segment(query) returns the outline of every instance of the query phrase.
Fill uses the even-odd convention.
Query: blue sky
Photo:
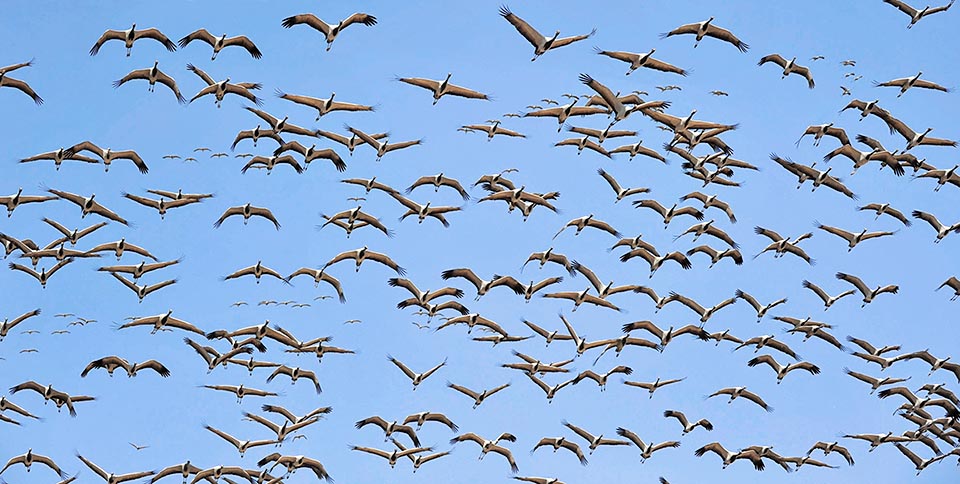
[[[498,2],[384,2],[326,5],[305,1],[148,3],[39,1],[5,8],[4,65],[35,59],[35,66],[15,72],[46,100],[40,108],[12,89],[0,89],[5,128],[3,193],[38,193],[43,186],[89,195],[133,222],[131,229],[114,223],[78,243],[82,247],[124,238],[166,260],[182,257],[184,263],[144,277],[144,281],[180,280],[137,303],[135,295],[96,268],[115,259],[78,260],[53,277],[45,290],[21,272],[1,271],[3,318],[42,307],[43,313],[17,329],[39,329],[40,335],[12,334],[0,344],[0,388],[31,380],[99,400],[79,405],[76,419],[43,406],[38,395],[18,394],[10,398],[46,420],[0,427],[0,460],[32,449],[55,459],[71,475],[82,468],[74,449],[112,472],[157,469],[189,459],[199,466],[252,464],[273,449],[256,449],[241,460],[230,446],[202,428],[205,423],[246,439],[269,438],[267,430],[240,418],[267,402],[251,398],[238,407],[231,396],[196,388],[204,384],[243,384],[285,393],[272,401],[298,413],[333,405],[333,415],[306,430],[307,439],[284,443],[283,452],[319,458],[338,482],[505,481],[510,470],[498,455],[477,463],[478,448],[467,442],[412,475],[405,461],[392,470],[375,456],[349,451],[348,444],[389,448],[376,429],[353,429],[354,421],[377,414],[391,421],[422,410],[443,411],[465,431],[491,438],[509,431],[519,438],[511,445],[523,476],[556,476],[569,483],[615,481],[655,482],[661,474],[673,482],[905,482],[916,472],[890,445],[868,454],[864,443],[846,442],[858,463],[832,470],[805,468],[789,477],[771,465],[761,474],[740,462],[723,471],[716,456],[693,457],[697,447],[718,440],[729,449],[770,444],[782,455],[802,455],[816,440],[835,441],[838,433],[902,433],[910,424],[892,414],[897,397],[881,401],[841,371],[844,366],[877,376],[879,370],[824,343],[783,334],[783,326],[767,318],[761,324],[744,301],[718,313],[705,327],[743,337],[774,333],[824,372],[817,376],[793,373],[778,386],[770,369],[745,366],[752,354],[681,337],[662,354],[630,347],[618,359],[605,355],[595,371],[626,363],[635,370],[630,380],[688,377],[653,397],[613,380],[604,394],[588,383],[562,389],[551,405],[522,373],[498,368],[512,360],[511,347],[549,362],[573,357],[573,345],[535,340],[493,348],[470,340],[463,329],[419,330],[410,322],[423,320],[393,306],[408,294],[385,283],[394,273],[373,263],[356,273],[347,262],[328,270],[343,282],[347,304],[311,299],[330,290],[301,278],[293,284],[219,279],[258,260],[286,274],[364,245],[392,256],[421,289],[442,287],[442,270],[470,266],[483,278],[499,272],[530,280],[563,274],[562,290],[582,290],[588,283],[555,267],[519,269],[529,253],[552,247],[592,268],[603,280],[652,285],[661,295],[674,290],[711,306],[742,288],[764,302],[789,297],[773,314],[820,319],[835,326],[833,332],[946,357],[960,350],[950,295],[933,289],[959,270],[956,234],[934,246],[932,228],[854,211],[858,204],[886,201],[903,211],[932,211],[946,224],[960,219],[955,187],[934,194],[932,181],[894,177],[869,165],[847,180],[859,203],[823,188],[813,193],[769,160],[770,151],[809,165],[837,146],[835,141],[793,143],[808,125],[828,122],[879,139],[892,149],[904,143],[873,116],[859,123],[838,86],[850,87],[855,99],[874,100],[918,131],[931,126],[935,137],[960,138],[952,120],[957,95],[913,89],[902,97],[869,83],[914,75],[956,87],[958,53],[944,44],[953,34],[955,11],[929,17],[907,31],[908,18],[881,1],[823,2],[517,2],[509,7],[543,33],[574,35],[597,29],[596,36],[529,61],[533,50],[497,12]],[[732,224],[714,208],[706,214],[740,243],[747,260],[740,268],[726,260],[711,269],[700,254],[689,272],[668,264],[650,280],[642,261],[619,263],[612,236],[595,231],[549,239],[569,219],[592,213],[629,236],[641,233],[662,252],[692,248],[689,238],[673,241],[691,222],[680,218],[664,230],[656,215],[619,202],[595,171],[602,166],[625,186],[650,186],[650,196],[667,205],[701,185],[682,174],[677,156],[667,166],[641,156],[631,161],[551,146],[565,136],[550,119],[505,119],[504,126],[528,135],[521,140],[458,133],[455,128],[518,111],[544,97],[586,93],[577,75],[585,72],[617,91],[650,90],[649,99],[669,100],[672,114],[741,125],[723,136],[739,158],[761,166],[760,172],[737,172],[743,188],[706,188],[731,204],[740,222]],[[203,84],[184,67],[192,62],[217,79],[263,83],[264,110],[302,126],[340,132],[346,123],[369,132],[391,131],[393,141],[424,138],[424,145],[388,154],[380,163],[366,146],[349,158],[346,149],[318,139],[318,147],[334,147],[349,165],[342,175],[320,160],[301,176],[284,169],[240,175],[241,160],[192,153],[200,145],[227,152],[237,132],[260,123],[232,96],[218,110],[209,97],[181,107],[161,85],[152,95],[142,80],[114,89],[110,82],[156,61],[189,99]],[[316,232],[321,214],[348,209],[363,190],[337,182],[343,177],[372,177],[401,190],[420,176],[442,172],[465,183],[508,168],[520,169],[509,177],[533,191],[560,191],[559,215],[537,209],[526,223],[499,204],[468,202],[446,230],[434,220],[397,222],[404,209],[381,192],[370,193],[363,209],[381,218],[397,237],[362,228],[348,239],[332,226]],[[260,358],[317,370],[324,392],[232,368],[207,375],[201,361],[181,340],[185,334],[113,329],[124,317],[168,311],[206,330],[239,328],[271,320],[303,339],[326,335],[358,354],[323,359],[286,354],[275,344]],[[586,339],[618,337],[623,323],[650,318],[662,327],[696,323],[691,311],[674,303],[655,315],[648,297],[628,294],[611,297],[623,313],[538,298],[528,303],[500,288],[474,303],[470,285],[454,280],[467,294],[462,303],[518,335],[528,334],[521,317],[554,330],[562,311]],[[542,436],[574,436],[561,425],[562,419],[610,437],[620,425],[656,442],[680,438],[677,422],[661,418],[665,408],[711,420],[716,430],[685,435],[680,448],[660,451],[642,465],[636,448],[600,448],[582,468],[570,454],[527,453]],[[197,43],[172,53],[150,40],[139,41],[127,59],[119,42],[108,43],[95,58],[86,53],[105,29],[126,29],[134,22],[177,39],[198,28],[249,36],[265,54],[258,62],[238,48],[226,49],[211,63],[209,47]],[[769,242],[751,232],[756,224],[795,236],[813,230],[814,220],[851,230],[899,230],[895,236],[867,242],[848,253],[842,240],[819,231],[803,246],[818,263],[812,267],[793,257],[749,259]],[[151,168],[147,176],[120,161],[105,174],[100,166],[17,164],[17,159],[84,141],[140,153]],[[0,232],[44,242],[58,235],[40,219],[47,216],[73,229],[99,222],[64,201],[19,207],[11,218],[0,219]],[[853,296],[827,311],[800,282],[807,278],[835,294],[847,288],[833,273],[855,273],[870,285],[896,283],[901,294],[883,296],[863,309]],[[332,23],[358,10],[378,16],[375,27],[351,26],[324,52],[323,36],[307,27],[281,28],[283,17],[309,11]],[[160,217],[120,196],[153,188],[215,193],[217,197]],[[114,354],[136,362],[155,357],[169,367],[172,377],[78,375],[90,360]],[[712,38],[694,49],[691,35],[659,40],[658,34],[711,16],[752,46],[746,54]],[[687,78],[643,69],[624,77],[627,65],[592,53],[593,45],[607,50],[656,51],[656,57],[692,71]],[[452,82],[491,94],[491,102],[446,97],[433,107],[429,92],[394,81],[395,75],[441,79],[450,71]],[[333,113],[314,123],[315,113],[272,96],[273,90],[375,105],[376,113]],[[283,227],[278,232],[262,219],[210,227],[224,209],[248,202],[271,208]],[[776,52],[810,67],[818,86],[810,91],[796,75],[782,81],[777,67],[755,65],[761,56]],[[769,414],[746,402],[702,398],[720,387],[746,385],[777,409]],[[414,391],[385,355],[391,354],[420,372],[446,358],[449,364]],[[908,386],[952,381],[945,371],[928,378],[923,362],[899,363],[885,373],[911,378]],[[657,150],[669,138],[648,119],[635,115],[620,123]],[[481,390],[511,381],[512,386],[478,407],[443,385],[446,380]],[[423,187],[409,196],[420,203],[462,205],[456,192]],[[935,166],[950,168],[958,154],[951,148],[920,147],[911,151]],[[953,482],[958,471],[952,458],[923,472],[917,482]],[[1,476],[10,483],[47,482],[48,471],[13,468]],[[52,316],[66,311],[99,321],[65,335],[49,335],[70,321]],[[427,424],[420,435],[424,443],[447,451],[448,429]],[[305,309],[255,305],[265,298],[313,303]],[[267,154],[274,148],[266,139],[255,150],[245,141],[236,150]],[[604,128],[605,117],[575,119],[576,125]],[[197,164],[160,159],[167,154],[198,157]],[[595,352],[571,364],[578,371],[590,368]],[[832,173],[847,175],[849,162],[837,158]],[[660,94],[655,85],[679,84],[684,90]],[[128,442],[151,446],[136,453]],[[85,468],[80,481],[97,481]],[[838,63],[855,58],[852,70]]]

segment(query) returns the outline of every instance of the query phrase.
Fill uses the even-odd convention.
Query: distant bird
[[[253,216],[258,216],[266,219],[272,222],[278,231],[280,228],[280,224],[270,210],[266,208],[253,206],[249,202],[246,205],[231,207],[226,210],[214,224],[214,227],[218,227],[228,218],[235,215],[242,215],[244,220],[244,225],[247,225],[248,220]]]
[[[372,26],[377,24],[377,17],[364,13],[355,13],[337,23],[332,25],[327,23],[310,13],[291,16],[284,19],[281,24],[284,28],[289,28],[299,24],[304,24],[309,26],[325,35],[326,44],[326,51],[330,50],[334,41],[344,28],[354,24],[362,24],[366,26]]]
[[[560,30],[556,30],[552,37],[546,38],[521,18],[512,13],[508,7],[504,5],[499,10],[500,15],[506,19],[535,49],[534,56],[530,61],[534,61],[540,56],[550,50],[565,46],[578,41],[586,39],[592,36],[596,31],[595,29],[588,34],[559,38]]]
[[[918,21],[927,16],[948,10],[953,4],[955,0],[951,0],[948,4],[944,6],[933,7],[927,6],[920,10],[910,6],[901,0],[883,0],[884,2],[893,6],[905,14],[911,17],[911,21],[906,28],[911,29]]]
[[[176,45],[166,36],[155,28],[137,30],[135,22],[130,29],[124,31],[114,30],[106,30],[89,51],[90,56],[96,55],[99,51],[103,44],[111,40],[120,40],[125,43],[126,51],[126,56],[130,57],[132,47],[135,41],[146,38],[158,41],[170,52],[176,51]]]
[[[188,102],[182,95],[173,78],[159,70],[157,60],[151,68],[140,69],[132,71],[122,78],[114,82],[113,86],[117,88],[129,81],[134,80],[147,80],[149,84],[149,92],[154,92],[156,82],[158,82],[168,87],[175,95],[180,104],[184,104]]]
[[[630,441],[641,450],[641,462],[643,462],[650,458],[654,452],[667,448],[675,448],[680,446],[680,441],[668,441],[656,444],[651,443],[649,444],[645,443],[638,435],[631,431],[622,427],[618,427],[616,433]]]
[[[912,217],[913,217],[927,222],[933,229],[937,231],[937,236],[933,243],[939,243],[944,238],[952,232],[960,233],[960,222],[958,222],[948,226],[941,223],[933,214],[916,210],[911,213]]]
[[[844,86],[839,86],[841,90],[841,96],[847,96],[852,95],[852,93],[850,89]]]
[[[708,398],[720,395],[729,395],[730,397],[727,403],[730,403],[737,398],[741,397],[751,401],[759,406],[768,412],[772,412],[773,408],[768,405],[756,394],[746,390],[746,387],[729,387],[718,390],[707,397]]]
[[[225,32],[221,37],[216,37],[206,30],[201,28],[180,39],[177,43],[181,49],[185,47],[194,40],[200,40],[210,45],[213,49],[211,61],[215,60],[220,51],[225,47],[234,46],[238,46],[244,48],[255,59],[260,59],[263,55],[253,42],[247,36],[236,36],[228,38]]]
[[[726,97],[730,95],[727,92],[719,90],[713,90],[709,92],[709,93],[715,96],[719,96]]]
[[[847,241],[848,243],[848,253],[861,242],[875,238],[894,235],[895,232],[886,231],[870,232],[865,229],[859,233],[853,233],[837,228],[816,223],[817,228],[837,236]]]
[[[687,34],[692,34],[696,35],[696,40],[694,46],[695,48],[705,36],[712,37],[730,43],[743,52],[749,49],[749,45],[743,42],[728,30],[712,25],[714,17],[710,17],[707,21],[683,25],[667,33],[661,34],[661,38],[665,38],[676,35]]]
[[[626,73],[627,76],[640,67],[644,67],[665,72],[678,74],[685,77],[689,73],[685,70],[654,58],[651,56],[657,49],[652,49],[648,52],[643,54],[619,51],[606,51],[595,47],[594,49],[597,54],[606,56],[630,64],[629,70]]]
[[[486,94],[460,86],[449,83],[452,73],[448,73],[445,79],[441,81],[422,78],[397,78],[398,81],[426,89],[433,92],[433,104],[435,105],[443,95],[449,95],[473,99],[478,99],[487,100],[490,98]]]
[[[278,89],[275,94],[280,98],[298,104],[316,109],[318,113],[315,121],[319,121],[320,118],[326,114],[337,111],[356,112],[371,112],[376,110],[374,106],[343,102],[341,101],[334,101],[335,92],[331,92],[330,97],[323,99],[300,95],[287,94]]]
[[[813,89],[815,87],[815,83],[808,67],[801,66],[796,64],[796,56],[789,61],[778,54],[771,54],[761,58],[757,65],[761,65],[772,62],[783,68],[783,73],[782,78],[786,78],[790,74],[797,74],[807,79],[809,89]]]
[[[446,360],[422,373],[416,373],[414,372],[404,364],[398,360],[388,355],[388,360],[400,369],[411,381],[413,385],[413,390],[415,391],[419,385],[427,378],[446,365]]]

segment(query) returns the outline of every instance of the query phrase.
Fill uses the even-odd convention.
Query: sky
[[[771,370],[745,366],[754,353],[680,337],[662,353],[634,347],[592,365],[597,349],[570,364],[573,372],[628,364],[634,381],[687,378],[649,397],[614,377],[603,394],[590,381],[562,389],[552,403],[519,372],[498,366],[513,361],[512,349],[552,362],[575,356],[572,344],[560,341],[545,348],[542,338],[496,347],[472,341],[463,328],[417,329],[426,320],[394,305],[409,294],[385,283],[394,273],[369,261],[356,273],[348,261],[327,270],[342,282],[348,302],[312,299],[332,292],[307,280],[221,280],[224,275],[260,261],[284,274],[321,265],[340,252],[365,246],[394,258],[422,290],[454,285],[466,291],[462,303],[517,335],[530,335],[521,319],[562,331],[561,312],[587,340],[618,337],[624,323],[648,319],[663,327],[698,323],[693,311],[674,303],[655,313],[649,297],[630,293],[609,297],[622,312],[536,297],[530,303],[501,288],[474,302],[470,284],[440,279],[442,270],[469,266],[482,277],[507,273],[525,282],[564,275],[559,291],[580,291],[590,283],[555,266],[520,268],[530,253],[552,248],[593,269],[603,281],[649,285],[662,295],[675,290],[709,307],[742,289],[764,302],[789,298],[771,314],[813,318],[834,325],[833,333],[947,357],[960,351],[950,291],[933,289],[960,270],[957,234],[935,245],[933,229],[918,220],[912,227],[854,209],[871,201],[936,214],[945,224],[960,220],[955,186],[933,193],[933,181],[893,176],[871,164],[850,177],[848,160],[819,161],[837,141],[794,143],[808,125],[834,122],[850,135],[867,134],[894,150],[904,143],[876,118],[839,110],[852,99],[873,100],[918,131],[933,126],[932,136],[956,139],[956,93],[873,88],[871,82],[916,75],[951,87],[958,85],[958,53],[949,47],[956,11],[933,15],[908,30],[909,18],[881,1],[836,2],[515,2],[510,9],[545,34],[577,35],[597,29],[595,36],[531,60],[533,48],[498,14],[499,2],[446,3],[437,1],[324,3],[300,0],[225,2],[37,2],[7,6],[0,36],[4,65],[35,59],[35,65],[10,75],[28,82],[46,101],[39,107],[14,89],[0,89],[5,137],[0,192],[38,194],[44,186],[89,196],[133,222],[131,228],[112,223],[78,243],[79,249],[123,238],[179,265],[143,277],[148,283],[179,279],[142,301],[97,267],[117,263],[111,255],[72,263],[51,279],[46,290],[22,272],[0,271],[0,318],[43,309],[0,343],[0,388],[31,380],[74,394],[96,395],[71,418],[28,391],[8,398],[45,419],[0,427],[0,461],[34,448],[86,483],[98,480],[73,454],[79,452],[113,473],[158,469],[189,459],[200,467],[253,464],[274,448],[257,448],[241,459],[233,447],[202,428],[207,424],[244,439],[270,438],[268,430],[241,417],[269,402],[301,414],[323,405],[334,411],[280,451],[319,459],[337,482],[507,482],[510,469],[499,455],[477,462],[478,446],[446,442],[456,434],[428,423],[419,434],[423,444],[454,452],[412,473],[408,461],[391,469],[383,459],[348,449],[350,444],[390,449],[376,428],[354,429],[355,421],[377,414],[390,421],[425,409],[446,413],[461,429],[489,438],[510,431],[520,476],[557,477],[566,482],[741,482],[955,482],[958,470],[952,457],[916,476],[912,465],[889,444],[867,454],[867,445],[838,435],[910,431],[910,423],[892,414],[900,398],[879,399],[842,371],[843,367],[878,376],[879,369],[815,339],[805,342],[768,317],[761,322],[743,300],[717,313],[704,328],[748,337],[772,333],[823,370],[819,375],[792,373],[778,386]],[[585,72],[616,91],[647,90],[647,99],[670,101],[669,114],[740,125],[722,136],[739,158],[761,167],[757,172],[737,170],[741,188],[707,187],[683,175],[676,155],[665,165],[648,158],[605,157],[552,144],[567,137],[552,119],[504,119],[503,126],[526,134],[526,139],[494,138],[455,131],[566,93],[587,94],[577,75]],[[325,139],[288,138],[337,150],[349,166],[342,175],[320,159],[300,176],[284,167],[241,174],[240,152],[270,155],[272,141],[228,149],[236,133],[262,123],[230,95],[218,110],[209,96],[182,107],[163,85],[151,94],[142,80],[113,89],[111,82],[156,61],[189,98],[204,86],[185,66],[192,62],[218,80],[262,83],[263,110],[307,128],[343,132],[345,123],[368,132],[390,131],[392,141],[423,139],[424,144],[376,158],[364,145],[353,154]],[[694,222],[681,216],[665,229],[655,213],[616,200],[597,168],[667,205],[694,189],[717,195],[732,205],[739,222],[732,224],[715,208],[705,214],[739,243],[746,259],[742,267],[693,255],[691,271],[669,263],[651,278],[641,260],[620,263],[614,237],[592,229],[551,238],[567,220],[592,213],[630,237],[641,233],[663,253],[721,241],[675,237]],[[326,335],[357,354],[323,358],[285,353],[276,343],[256,358],[316,370],[324,391],[232,367],[207,374],[201,359],[181,341],[186,333],[115,328],[127,317],[168,312],[207,331],[276,322],[303,340]],[[441,172],[466,184],[509,168],[511,180],[535,192],[559,191],[559,215],[538,208],[526,222],[499,203],[463,200],[451,189],[418,188],[408,196],[419,203],[463,206],[446,229],[435,221],[396,220],[405,209],[380,191],[368,194],[362,209],[381,218],[396,236],[361,228],[348,238],[334,227],[315,229],[325,215],[349,209],[364,190],[338,180],[370,177],[401,190],[423,175]],[[716,440],[731,449],[770,444],[781,455],[803,455],[814,442],[839,440],[855,454],[855,467],[832,454],[824,459],[839,469],[804,468],[789,476],[771,464],[760,474],[741,461],[722,471],[717,456],[694,457],[694,449]],[[86,53],[103,31],[133,25],[158,28],[174,41],[196,29],[250,37],[264,54],[259,61],[232,47],[210,62],[211,48],[198,42],[172,53],[150,40],[138,41],[127,59],[120,42],[109,42],[93,58]],[[564,420],[610,438],[621,425],[649,441],[681,440],[641,464],[637,448],[601,448],[582,466],[567,452],[529,451],[541,437],[575,436],[560,424]],[[41,218],[83,228],[101,220],[64,201],[22,206],[0,222],[0,232],[45,243],[58,235]],[[101,165],[16,163],[21,158],[85,141],[118,150],[135,149],[151,168],[146,176],[121,160],[105,173]],[[800,283],[807,278],[834,295],[849,287],[833,275],[839,271],[859,275],[868,285],[897,284],[901,289],[862,308],[854,295],[827,310]],[[823,186],[815,192],[769,160],[769,153],[833,169],[860,198],[855,202]],[[377,25],[346,28],[327,53],[322,35],[306,26],[282,29],[282,18],[309,11],[332,23],[357,11],[376,15]],[[78,375],[88,362],[107,355],[162,361],[173,376]],[[155,211],[121,198],[121,193],[180,189],[217,195],[199,204],[172,210],[162,221]],[[791,236],[815,232],[802,246],[818,262],[811,266],[794,257],[752,259],[769,241],[752,233],[757,224]],[[445,97],[434,106],[429,92],[395,81],[398,75],[442,79],[449,73],[452,82],[490,94],[491,102]],[[659,38],[660,33],[711,17],[751,46],[745,54],[716,39]],[[315,111],[275,98],[274,90],[377,106],[373,113],[332,113],[314,123]],[[643,68],[626,77],[627,65],[593,53],[592,48],[645,52],[691,71],[687,78]],[[605,141],[608,148],[640,140],[658,152],[670,136],[645,117],[634,115],[616,126],[638,131],[638,138]],[[270,208],[283,226],[279,231],[262,219],[211,226],[225,209],[246,203]],[[929,382],[957,387],[948,371],[928,376],[924,362],[900,362],[884,373],[907,378],[911,390]],[[849,252],[842,240],[813,228],[816,221],[850,230],[892,230],[895,236],[868,241]],[[811,68],[817,87],[756,61],[774,51]],[[776,409],[770,414],[748,402],[703,397],[727,386],[748,386]],[[236,400],[201,384],[241,384],[283,393],[278,398]],[[681,436],[678,424],[661,416],[668,408],[711,421],[715,429]],[[478,389],[512,383],[474,411],[468,398],[445,387],[447,381]],[[387,360],[388,353],[419,372],[447,360],[448,364],[417,389]],[[956,149],[924,146],[910,151],[937,167],[957,164]],[[51,482],[52,472],[15,467],[0,476],[11,484]],[[70,322],[56,313],[73,313],[98,322],[51,336]],[[604,128],[605,116],[570,120],[572,125]],[[257,306],[268,299],[310,303],[311,307]],[[230,153],[224,159],[193,152],[197,146]],[[161,158],[168,154],[197,157],[195,164]],[[669,83],[683,88],[663,94],[654,88]],[[308,471],[299,471],[289,482],[307,482]],[[928,458],[929,450],[913,443],[909,448]]]

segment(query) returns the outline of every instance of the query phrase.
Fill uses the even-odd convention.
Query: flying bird
[[[588,38],[595,34],[596,29],[592,30],[589,34],[559,38],[560,30],[556,30],[552,37],[547,38],[521,18],[511,12],[507,6],[503,5],[499,11],[500,15],[506,19],[534,48],[534,56],[530,61],[534,61],[540,56],[550,50],[565,46]]]

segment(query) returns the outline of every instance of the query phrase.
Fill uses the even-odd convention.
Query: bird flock
[[[544,58],[565,58],[568,92],[552,93],[479,124],[484,107],[503,103],[464,74],[372,80],[426,107],[411,119],[454,104],[460,119],[444,134],[468,151],[498,144],[541,143],[544,157],[568,156],[592,175],[572,182],[594,204],[564,204],[574,196],[527,174],[526,162],[464,168],[452,152],[445,172],[426,174],[393,159],[417,154],[427,137],[393,135],[363,116],[391,108],[374,99],[344,101],[326,87],[338,87],[333,73],[312,92],[288,93],[278,84],[269,97],[262,82],[218,81],[196,64],[223,77],[217,59],[228,56],[257,64],[272,55],[260,38],[303,33],[317,62],[386,22],[369,13],[355,13],[333,24],[312,13],[258,19],[263,31],[231,36],[199,28],[175,41],[159,28],[131,28],[90,34],[89,56],[117,58],[99,66],[118,75],[113,88],[154,91],[158,82],[183,105],[205,101],[253,126],[182,155],[107,148],[104,139],[59,146],[44,133],[50,152],[17,154],[13,163],[42,168],[44,181],[7,176],[6,218],[0,228],[7,268],[2,281],[36,297],[5,299],[0,308],[0,367],[10,394],[0,397],[0,429],[67,426],[69,421],[141,403],[132,392],[126,402],[85,394],[87,381],[121,386],[124,374],[160,389],[177,379],[188,383],[182,400],[213,399],[187,438],[210,448],[236,449],[226,461],[199,455],[147,469],[128,459],[121,470],[97,463],[121,451],[104,434],[78,439],[74,456],[0,438],[0,479],[13,484],[31,481],[35,466],[42,482],[188,482],[278,484],[300,476],[351,483],[351,471],[322,450],[346,447],[388,479],[405,469],[422,475],[446,461],[451,477],[491,468],[512,479],[537,484],[572,482],[556,462],[593,466],[594,453],[616,457],[630,472],[663,458],[757,471],[811,474],[826,483],[833,468],[879,464],[882,451],[896,468],[960,470],[960,365],[947,354],[873,337],[870,318],[923,292],[935,293],[945,305],[960,298],[957,275],[912,282],[831,268],[827,279],[803,278],[820,258],[833,261],[879,247],[871,266],[899,254],[935,258],[949,271],[960,223],[942,223],[934,213],[888,203],[870,185],[877,176],[916,197],[956,197],[960,181],[950,126],[929,127],[896,114],[922,90],[931,110],[952,91],[945,79],[929,80],[920,72],[855,90],[830,91],[839,114],[826,124],[799,113],[796,146],[769,146],[769,158],[740,160],[728,135],[750,130],[752,121],[729,111],[721,122],[670,109],[684,98],[686,78],[712,75],[658,54],[656,46],[673,44],[731,59],[755,58],[748,33],[721,27],[726,15],[637,35],[645,50],[615,50],[596,28],[561,35],[530,6],[489,10],[500,18],[503,57],[533,56],[525,67],[536,70]],[[828,377],[856,396],[861,412],[886,413],[879,428],[839,428],[804,442],[790,436],[803,422],[780,421],[774,407],[807,397],[810,420],[835,409],[830,390],[810,395]],[[782,88],[823,91],[829,84],[857,82],[857,73],[828,81],[826,63],[866,70],[854,60],[812,56],[800,66],[795,45],[767,46],[750,76],[774,77],[767,63],[780,67]],[[802,199],[824,199],[864,220],[864,227],[826,225],[836,214],[801,212],[809,231],[785,234],[786,220],[752,218],[740,195],[767,185],[770,206],[809,185]],[[166,296],[183,281],[200,279],[230,292],[285,298],[298,286],[312,288],[315,300],[237,301],[202,319]],[[486,409],[535,420],[569,397],[614,412],[623,424],[601,428],[594,412],[567,415],[545,436],[506,431]],[[177,225],[193,215],[225,246],[252,244],[263,233],[277,242],[257,248],[261,260],[236,259],[217,246],[180,256],[154,240],[198,237]],[[185,188],[154,186],[152,166],[181,170],[201,161],[257,179],[255,192],[180,177]],[[111,338],[92,338],[72,349],[90,357],[69,379],[50,378],[35,361],[59,356],[43,348],[42,338],[72,338],[111,324]],[[537,252],[497,252],[488,267],[468,267],[463,252],[477,243],[458,227],[512,243],[529,236]],[[280,184],[308,178],[313,191],[349,190],[348,206],[298,202],[299,214],[271,202],[285,196]],[[142,314],[127,317],[110,303],[42,297],[54,287],[102,283]],[[0,68],[0,86],[16,89],[48,109],[30,83],[51,73],[40,59]],[[326,384],[333,373],[348,375],[360,359],[401,389],[362,395],[362,376],[346,386]],[[869,7],[907,15],[909,36],[954,3],[919,9],[899,0],[882,0]],[[138,189],[98,183],[99,196],[75,180],[99,168],[138,175]],[[332,306],[377,308],[381,321],[350,318],[335,326],[316,324]],[[333,334],[403,324],[406,341],[353,338],[333,344]],[[783,434],[741,435],[738,440],[713,440],[710,432],[731,436],[730,417],[783,429]],[[620,60],[626,78],[599,77],[571,66],[592,54],[607,63]],[[683,360],[726,366],[723,382],[704,378],[696,367],[657,363],[684,352]],[[357,414],[370,403],[335,407],[322,403],[329,393],[377,402],[378,415]],[[684,191],[674,195],[645,179],[650,168],[664,168]],[[222,258],[233,270],[216,276],[190,269],[196,258]],[[823,161],[803,164],[785,154],[811,139]],[[717,271],[752,271],[750,287],[704,275]],[[436,342],[440,335],[483,354],[473,361]],[[145,433],[129,445],[138,455],[162,446]],[[898,241],[906,230],[924,233],[930,242],[917,248]],[[421,231],[433,235],[396,254],[394,243]],[[312,228],[318,239],[304,242],[284,234],[298,225]],[[136,221],[159,217],[164,234],[138,230]],[[427,261],[455,261],[439,274],[419,269]],[[839,307],[859,313],[858,322],[831,319]],[[903,331],[923,334],[920,307]],[[192,98],[180,93],[192,75],[203,83]],[[790,288],[763,281],[775,271],[794,281]],[[26,100],[0,88],[0,102],[6,107]],[[854,167],[845,179],[832,170],[845,157]],[[349,441],[334,441],[336,422],[347,423]],[[710,300],[688,296],[699,285],[710,285]],[[523,228],[534,223],[555,227],[532,236]],[[772,385],[745,385],[737,376],[748,374]],[[213,55],[186,63],[175,56],[207,52]],[[394,408],[412,400],[420,410],[408,414]],[[149,340],[148,346],[123,344],[119,337]],[[717,88],[703,93],[720,100],[732,94]],[[471,212],[485,212],[485,223],[471,222]],[[276,264],[295,254],[300,266]],[[25,231],[18,221],[42,221]],[[527,320],[532,307],[548,308]]]

